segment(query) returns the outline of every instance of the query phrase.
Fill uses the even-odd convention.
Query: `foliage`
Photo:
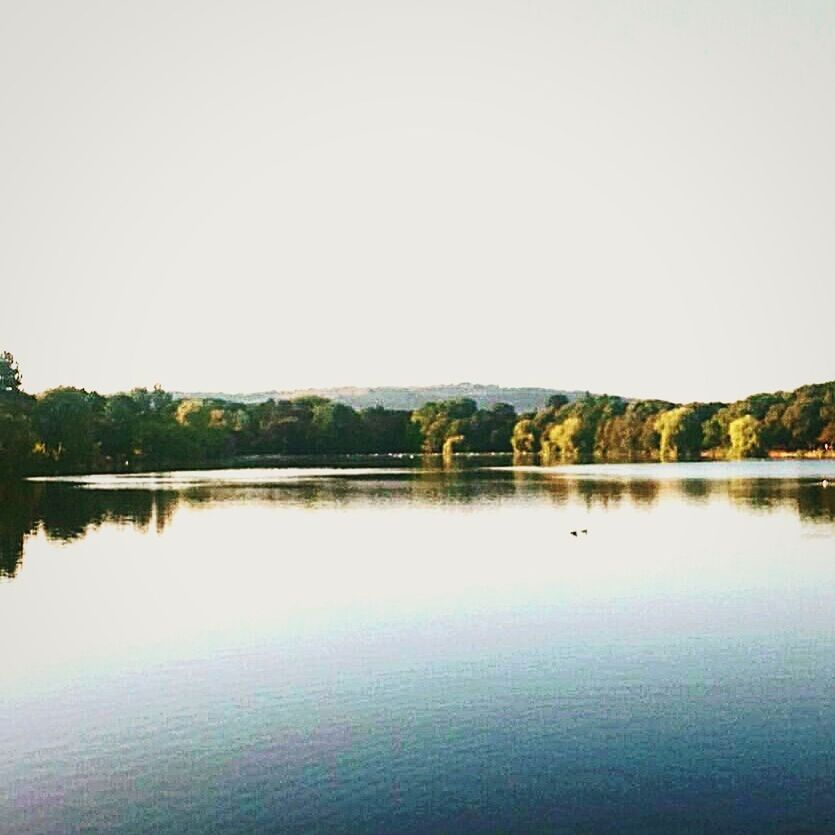
[[[661,461],[667,461],[690,460],[699,457],[702,444],[702,429],[696,410],[691,406],[680,406],[664,412],[660,414],[655,423],[655,428],[659,435],[659,457]]]
[[[835,382],[804,386],[793,392],[760,393],[730,404],[696,403],[680,405],[658,400],[633,400],[588,394],[574,401],[557,394],[540,410],[518,416],[511,405],[500,403],[481,410],[470,397],[430,402],[411,412],[375,406],[360,410],[316,396],[245,404],[209,398],[177,400],[160,388],[142,388],[105,397],[83,389],[62,386],[33,397],[23,392],[20,371],[12,354],[0,353],[0,480],[27,474],[195,466],[239,455],[281,455],[424,452],[451,455],[454,451],[511,452],[524,456],[537,455],[542,463],[582,463],[590,461],[689,460],[702,455],[744,457],[767,454],[771,450],[814,451],[835,443]]]
[[[543,463],[547,464],[558,463],[578,463],[581,459],[581,440],[582,420],[577,416],[569,416],[564,421],[552,424],[541,441],[542,449]]]
[[[598,428],[595,443],[594,456],[595,460],[624,461],[646,461],[657,460],[659,454],[660,436],[655,426],[657,417],[662,412],[672,408],[672,404],[664,401],[631,401],[621,414],[615,414],[609,419],[601,422]]]
[[[759,431],[761,422],[751,414],[747,414],[732,421],[729,427],[730,444],[729,457],[734,458],[743,458],[756,457],[762,454]]]
[[[96,448],[94,438],[95,419],[100,413],[102,404],[100,396],[72,387],[60,387],[46,392],[37,399],[32,416],[33,427],[40,440],[43,453],[49,459],[62,464],[64,469],[81,471],[93,467],[96,462]]]
[[[28,416],[22,413],[15,414],[7,411],[0,411],[0,481],[22,475],[30,468],[33,449],[36,441]]]
[[[512,432],[511,443],[514,454],[532,454],[538,451],[539,445],[539,441],[538,432],[534,421],[528,418],[525,418],[518,421],[515,425]]]
[[[31,466],[32,454],[36,440],[31,424],[32,398],[24,393],[21,388],[21,376],[16,360],[10,352],[1,352],[0,357],[0,480],[16,477],[26,472]]]
[[[511,439],[517,418],[514,408],[507,404],[498,403],[487,409],[479,410],[474,400],[464,398],[438,402],[431,402],[412,412],[412,420],[419,429],[422,451],[429,453],[441,452],[448,438],[461,436],[455,443],[458,449],[476,452],[511,452]]]
[[[14,357],[11,353],[3,351],[0,355],[0,396],[21,392],[22,380],[18,365]]]
[[[590,461],[663,461],[695,460],[704,455],[714,457],[763,455],[770,450],[818,450],[835,444],[835,382],[801,387],[794,392],[759,393],[732,404],[712,403],[693,403],[681,405],[655,400],[628,401],[606,396],[589,396],[570,403],[561,403],[556,397],[534,414],[522,416],[512,431],[512,449],[519,454],[539,453],[541,463],[580,463]],[[748,415],[755,423],[746,422],[738,424],[732,439],[731,425]]]

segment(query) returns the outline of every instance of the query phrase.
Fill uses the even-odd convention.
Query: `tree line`
[[[589,396],[571,403],[561,396],[552,397],[547,406],[532,415],[525,415],[515,424],[511,441],[513,451],[520,455],[536,455],[541,463],[587,463],[595,461],[628,462],[697,460],[701,458],[756,458],[776,452],[795,453],[814,451],[831,451],[835,445],[835,386],[834,382],[807,385],[790,392],[760,393],[730,404],[716,402],[679,404],[658,400],[628,400],[619,397]]]
[[[602,461],[671,461],[715,457],[758,457],[775,450],[792,451],[830,449],[835,445],[835,382],[804,386],[792,392],[758,394],[732,404],[708,403],[675,404],[665,401],[589,395],[570,401],[563,395],[554,395],[542,409],[518,415],[510,404],[498,404],[483,410],[470,398],[431,402],[411,411],[372,407],[360,410],[315,396],[248,404],[209,399],[177,399],[157,386],[107,396],[74,387],[57,387],[36,396],[24,392],[20,370],[9,352],[0,354],[0,476],[191,467],[251,455],[319,455],[381,453],[507,452],[545,464]]]

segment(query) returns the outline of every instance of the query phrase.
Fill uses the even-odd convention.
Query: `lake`
[[[3,833],[424,832],[714,833],[835,831],[835,461],[512,467],[505,458],[461,458],[445,470],[437,460],[402,456],[315,466],[91,477],[26,483],[3,493],[0,513],[0,829]]]

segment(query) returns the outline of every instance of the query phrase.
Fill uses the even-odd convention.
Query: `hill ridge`
[[[205,392],[173,392],[173,397],[181,399],[214,399],[242,403],[258,403],[269,399],[290,400],[302,397],[318,396],[359,409],[380,406],[390,409],[414,410],[427,402],[460,398],[469,398],[475,400],[479,408],[489,408],[497,403],[509,403],[519,412],[532,411],[545,405],[549,397],[560,394],[574,400],[586,395],[586,391],[539,387],[509,387],[482,383],[461,382],[422,386],[358,386],[354,385],[314,388],[275,390],[245,393]]]

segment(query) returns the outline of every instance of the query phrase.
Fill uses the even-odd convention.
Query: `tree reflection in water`
[[[42,530],[48,540],[68,542],[81,538],[89,531],[105,524],[128,525],[144,531],[153,523],[160,533],[171,518],[180,498],[177,493],[136,489],[104,490],[87,489],[70,484],[22,482],[0,487],[0,577],[14,577],[19,570],[23,555],[26,538]]]
[[[691,503],[726,501],[759,512],[771,512],[779,508],[794,510],[802,520],[821,523],[835,523],[835,486],[811,479],[686,479],[588,478],[543,471],[456,467],[406,470],[380,470],[359,475],[350,471],[290,479],[282,483],[246,484],[225,482],[159,489],[122,488],[109,489],[62,482],[23,482],[0,486],[0,578],[13,578],[20,570],[27,538],[41,531],[49,540],[70,542],[103,525],[129,525],[141,531],[163,531],[181,503],[190,506],[228,502],[295,505],[304,507],[402,504],[435,505],[543,501],[560,505],[576,501],[589,508],[617,506],[625,502],[647,509],[667,497]]]

